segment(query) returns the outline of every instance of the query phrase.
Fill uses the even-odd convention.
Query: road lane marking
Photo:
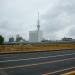
[[[10,58],[10,56],[14,56],[15,54],[10,54],[6,55],[0,55],[0,57],[6,58]],[[59,54],[63,53],[68,54],[66,53],[70,50],[64,50],[67,52],[59,51],[53,51],[57,53],[60,52],[62,52]],[[34,54],[32,53],[27,53],[30,54]],[[21,54],[16,54],[17,55],[15,56],[19,55]],[[73,52],[72,51],[72,53],[73,53]],[[75,53],[75,52],[74,51],[74,53]]]
[[[64,69],[52,72],[43,74],[41,75],[49,75],[54,74],[65,71],[73,69],[75,69],[75,67],[71,67],[71,68]]]
[[[0,61],[0,63],[3,62],[11,62],[20,61],[29,60],[33,60],[42,59],[54,57],[58,57],[62,56],[60,57],[71,55],[75,54],[75,53],[73,53],[69,54],[59,55],[53,56],[41,57],[36,58],[32,58],[24,59],[12,60],[8,60]]]
[[[75,75],[75,71],[69,71],[71,72],[67,72],[63,74],[60,75]]]
[[[21,55],[16,53],[14,54],[15,53],[12,54],[7,54],[3,55],[5,54],[1,55],[0,56],[0,57],[4,57],[9,58],[9,56],[12,56],[16,54],[17,57],[17,55]],[[58,53],[59,52],[64,53],[64,51],[52,51]],[[33,52],[29,53],[31,52],[27,53],[28,54],[34,54],[34,52],[32,53]],[[65,50],[67,53],[69,50]],[[37,51],[35,54],[38,53]],[[24,52],[23,54],[25,54]],[[73,50],[70,50],[71,51]],[[72,52],[72,53],[73,53],[74,52]]]
[[[66,59],[53,61],[49,61],[38,63],[25,65],[13,66],[10,67],[10,66],[2,68],[0,68],[1,69],[10,69],[17,68],[28,67],[41,65],[54,63],[66,61],[75,59],[75,58],[70,58]]]

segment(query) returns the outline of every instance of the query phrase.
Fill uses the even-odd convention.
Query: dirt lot
[[[73,44],[69,44],[71,43],[67,44],[25,44],[27,45],[22,44],[14,45],[16,44],[10,45],[0,45],[0,53],[6,53],[19,52],[26,52],[39,51],[44,51],[49,50],[49,51],[53,50],[64,49],[75,49],[75,43]]]

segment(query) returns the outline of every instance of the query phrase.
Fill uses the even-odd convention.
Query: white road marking
[[[74,75],[75,73],[75,69],[73,70],[72,70],[69,72],[67,72],[60,75]]]
[[[71,68],[64,69],[52,72],[43,74],[41,75],[47,75],[54,74],[65,71],[73,69],[75,69],[75,67],[71,67]]]
[[[14,56],[15,54],[9,54],[5,55],[0,55],[0,57],[9,58],[11,57],[9,56]],[[59,52],[64,53],[66,53],[62,51],[63,52],[59,51],[53,51],[57,53]],[[27,53],[30,54],[34,54],[32,53]],[[66,50],[67,53],[69,51]],[[16,54],[16,55],[20,55],[18,54]],[[75,53],[75,52],[74,51],[74,53]]]
[[[75,59],[75,58],[70,58],[66,59],[53,61],[49,61],[38,63],[34,64],[22,65],[16,66],[12,66],[10,67],[11,66],[7,67],[1,68],[0,69],[10,69],[17,68],[28,67],[41,65],[54,63],[66,61]]]
[[[32,58],[22,59],[12,60],[8,60],[0,61],[0,63],[3,62],[13,62],[18,61],[29,60],[33,60],[42,59],[54,57],[61,57],[59,56],[63,57],[61,56],[66,56],[75,54],[75,53],[71,53],[73,54],[66,54],[62,55],[50,56],[44,57]]]

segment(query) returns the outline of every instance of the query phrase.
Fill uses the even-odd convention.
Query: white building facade
[[[42,32],[43,31],[38,30],[40,31],[37,30],[35,31],[30,31],[29,34],[29,42],[41,42],[43,38],[43,36],[41,35],[43,35]]]

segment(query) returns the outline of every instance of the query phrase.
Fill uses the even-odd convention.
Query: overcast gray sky
[[[42,30],[44,34],[44,38],[51,39],[59,39],[63,37],[70,37],[75,38],[75,0],[0,0],[0,34],[2,34],[6,38],[12,36],[16,36],[16,34],[20,34],[22,36],[26,39],[28,39],[28,35],[29,31],[34,30],[36,29],[37,21],[37,14],[39,10],[40,16],[40,20],[41,30]]]

